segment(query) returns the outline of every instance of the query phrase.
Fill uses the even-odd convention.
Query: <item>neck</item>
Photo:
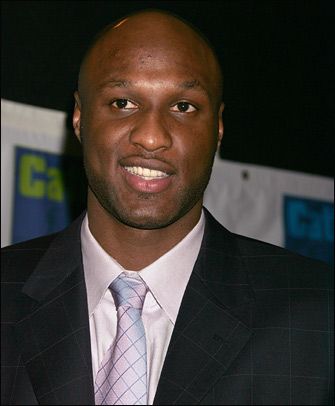
[[[91,233],[105,251],[110,255],[122,266],[128,270],[138,271],[149,265],[166,253],[182,240],[194,227],[200,219],[202,204],[201,200],[186,214],[175,222],[163,228],[150,230],[134,228],[120,222],[103,208],[92,194],[89,192],[88,205],[88,220]]]

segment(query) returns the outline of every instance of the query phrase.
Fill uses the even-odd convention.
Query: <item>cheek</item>
[[[84,153],[89,161],[99,166],[109,166],[114,156],[116,156],[122,143],[127,137],[128,130],[125,125],[116,124],[116,123],[97,115],[92,114],[87,119],[83,121],[83,126],[82,130],[83,136],[83,143]]]
[[[209,126],[204,124],[205,125],[195,127],[183,137],[177,139],[179,146],[178,148],[181,152],[181,158],[184,163],[183,165],[186,172],[193,176],[198,176],[211,167],[212,161],[216,151],[217,143],[217,138],[213,126]]]

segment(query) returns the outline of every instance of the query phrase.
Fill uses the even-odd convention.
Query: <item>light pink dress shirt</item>
[[[152,404],[153,402],[162,368],[183,295],[199,252],[204,230],[204,215],[202,211],[200,220],[187,236],[169,251],[153,263],[138,272],[149,288],[143,307],[142,317],[147,339],[148,391],[148,404]],[[90,232],[87,215],[83,221],[81,229],[81,237],[84,271],[87,290],[93,373],[94,381],[104,355],[115,339],[117,322],[115,304],[111,293],[108,288],[112,281],[122,272],[134,272],[126,270],[101,247]]]

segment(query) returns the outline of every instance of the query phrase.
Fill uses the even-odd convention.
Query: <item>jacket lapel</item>
[[[226,230],[206,211],[206,224],[203,242],[187,288],[184,295],[161,375],[155,398],[154,404],[198,404],[213,386],[218,378],[222,376],[251,337],[250,321],[251,307],[253,303],[253,293],[248,283],[247,274],[244,263],[231,233]]]
[[[30,377],[36,396],[40,404],[94,404],[94,399],[87,303],[80,244],[80,228],[82,216],[76,222],[54,239],[33,273],[23,288],[21,299],[24,304],[24,311],[21,315],[20,320],[15,327],[17,340],[21,349],[23,362]]]

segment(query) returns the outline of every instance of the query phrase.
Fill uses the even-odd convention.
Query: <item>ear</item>
[[[219,122],[218,131],[218,138],[217,149],[221,148],[220,147],[224,132],[223,116],[222,115],[225,107],[223,102],[222,102],[219,109],[218,114],[218,124]]]
[[[72,119],[74,131],[76,136],[80,143],[81,141],[81,135],[80,131],[81,125],[81,103],[78,91],[77,91],[74,93],[75,103],[73,115],[73,121]]]

